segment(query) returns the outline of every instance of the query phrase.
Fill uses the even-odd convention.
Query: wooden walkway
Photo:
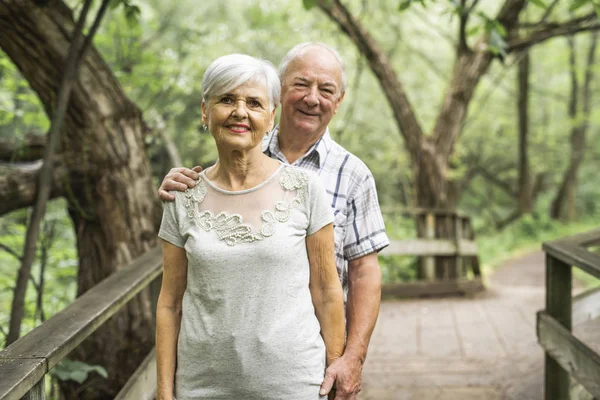
[[[543,390],[543,352],[537,342],[535,327],[536,312],[545,306],[545,276],[544,253],[536,252],[506,264],[487,280],[487,291],[471,297],[440,298],[388,301],[383,302],[378,322],[372,338],[368,358],[363,371],[363,390],[359,398],[363,400],[452,400],[541,399]],[[600,344],[600,320],[575,327],[575,334],[588,344]]]

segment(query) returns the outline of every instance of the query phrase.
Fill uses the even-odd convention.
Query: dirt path
[[[363,371],[363,390],[359,399],[386,400],[396,399],[417,400],[439,399],[448,400],[542,399],[543,383],[543,353],[537,342],[535,330],[535,312],[545,307],[545,276],[544,253],[535,252],[508,262],[487,280],[487,291],[474,296],[443,299],[436,298],[426,299],[387,301],[382,304],[379,320],[373,335],[368,358]],[[593,335],[600,344],[600,330],[586,326],[574,329],[588,337]]]

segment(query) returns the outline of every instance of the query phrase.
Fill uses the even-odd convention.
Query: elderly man
[[[361,388],[361,371],[366,357],[369,341],[379,313],[381,285],[381,274],[376,253],[389,244],[378,202],[374,179],[371,173],[364,163],[332,140],[328,131],[328,124],[337,111],[345,95],[345,79],[342,59],[334,49],[322,43],[314,42],[299,44],[289,51],[280,66],[281,89],[281,116],[279,125],[264,139],[263,151],[271,157],[287,163],[314,171],[319,175],[326,189],[334,215],[335,252],[338,271],[346,296],[347,344],[343,356],[328,367],[320,394],[327,394],[335,383],[336,392],[335,399],[354,399]],[[183,168],[173,168],[165,178],[159,190],[159,197],[164,200],[173,200],[167,190],[184,190],[194,185],[198,175],[196,171]]]

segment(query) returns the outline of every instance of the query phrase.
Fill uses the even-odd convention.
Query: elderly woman
[[[344,344],[343,294],[334,263],[332,216],[318,177],[297,168],[285,165],[264,155],[260,146],[264,134],[272,128],[280,90],[279,78],[271,64],[245,55],[230,55],[219,58],[210,65],[203,78],[202,120],[214,137],[219,155],[217,163],[201,173],[198,184],[184,193],[174,191],[176,202],[166,204],[159,235],[163,240],[164,274],[157,310],[157,345],[158,399],[318,399],[326,365],[342,355]]]

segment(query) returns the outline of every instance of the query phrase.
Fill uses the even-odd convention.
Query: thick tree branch
[[[36,189],[36,183],[42,167],[42,162],[33,162],[35,163],[17,164],[0,164],[0,216],[15,210],[27,207],[33,206],[35,201]],[[49,198],[51,199],[66,195],[65,186],[67,183],[68,171],[61,161],[55,161],[52,171],[53,175],[52,182],[52,187]]]
[[[367,60],[371,69],[377,77],[384,92],[389,102],[402,135],[411,154],[418,154],[423,133],[412,106],[402,85],[392,68],[391,63],[369,32],[354,18],[339,0],[319,0],[318,4],[322,11],[342,29],[355,44],[361,53]]]
[[[515,37],[508,41],[507,52],[519,51],[559,36],[572,35],[577,33],[600,30],[600,24],[595,13],[592,13],[585,16],[576,18],[562,23],[549,23],[523,37]]]
[[[459,18],[459,42],[457,51],[460,53],[468,51],[467,37],[466,32],[466,28],[468,20],[469,13],[466,7],[466,0],[461,0],[460,3],[461,8]]]
[[[0,138],[0,162],[26,162],[40,160],[43,156],[44,151],[46,144],[46,137],[38,135],[31,134],[26,136],[25,140],[21,141],[5,138]]]
[[[446,162],[453,150],[453,146],[462,130],[468,107],[474,92],[481,78],[487,71],[494,57],[492,53],[488,51],[485,41],[481,40],[474,46],[474,51],[467,51],[459,52],[454,65],[453,74],[445,94],[441,110],[437,118],[433,134],[436,149],[441,162]],[[518,17],[526,4],[526,0],[506,0],[504,4],[498,13],[496,18],[506,29],[510,38],[513,33],[518,21]]]

